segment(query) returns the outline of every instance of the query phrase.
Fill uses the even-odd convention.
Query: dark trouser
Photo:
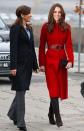
[[[25,126],[25,122],[24,118],[25,114],[25,91],[16,91],[16,94],[14,99],[11,105],[7,115],[8,115],[11,120],[17,121],[17,127],[24,127]]]

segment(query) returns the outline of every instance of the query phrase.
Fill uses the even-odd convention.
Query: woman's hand
[[[45,66],[40,66],[40,70],[41,72],[45,72]]]
[[[39,69],[37,69],[33,71],[36,73],[39,73]]]
[[[11,76],[16,76],[16,74],[17,70],[15,69],[14,69],[9,72],[13,75]]]
[[[72,67],[72,62],[68,62],[66,68],[69,69]]]

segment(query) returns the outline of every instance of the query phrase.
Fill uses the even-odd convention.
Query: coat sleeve
[[[65,47],[67,58],[70,63],[71,61],[73,66],[74,62],[74,58],[73,47],[71,35],[71,27],[69,26],[67,30],[66,39],[66,43]]]
[[[33,52],[32,50],[33,54],[33,70],[39,69],[38,68],[38,64],[36,55],[34,43],[34,39],[33,32],[32,33],[32,48]]]
[[[46,25],[45,23],[42,27],[40,36],[40,40],[39,51],[39,66],[45,66],[45,52],[46,38]]]
[[[10,69],[17,69],[17,48],[18,40],[19,30],[19,26],[15,25],[11,27],[10,32]]]

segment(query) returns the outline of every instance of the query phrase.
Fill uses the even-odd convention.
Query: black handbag
[[[80,91],[82,96],[84,97],[84,82],[82,82],[81,85],[81,90]]]
[[[68,60],[66,59],[62,59],[60,63],[60,65],[61,67],[65,68],[68,62]]]

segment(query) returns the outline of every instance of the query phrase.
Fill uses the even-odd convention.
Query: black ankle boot
[[[51,103],[50,104],[49,111],[48,115],[49,121],[50,124],[55,125],[56,123],[54,119],[54,115]]]

